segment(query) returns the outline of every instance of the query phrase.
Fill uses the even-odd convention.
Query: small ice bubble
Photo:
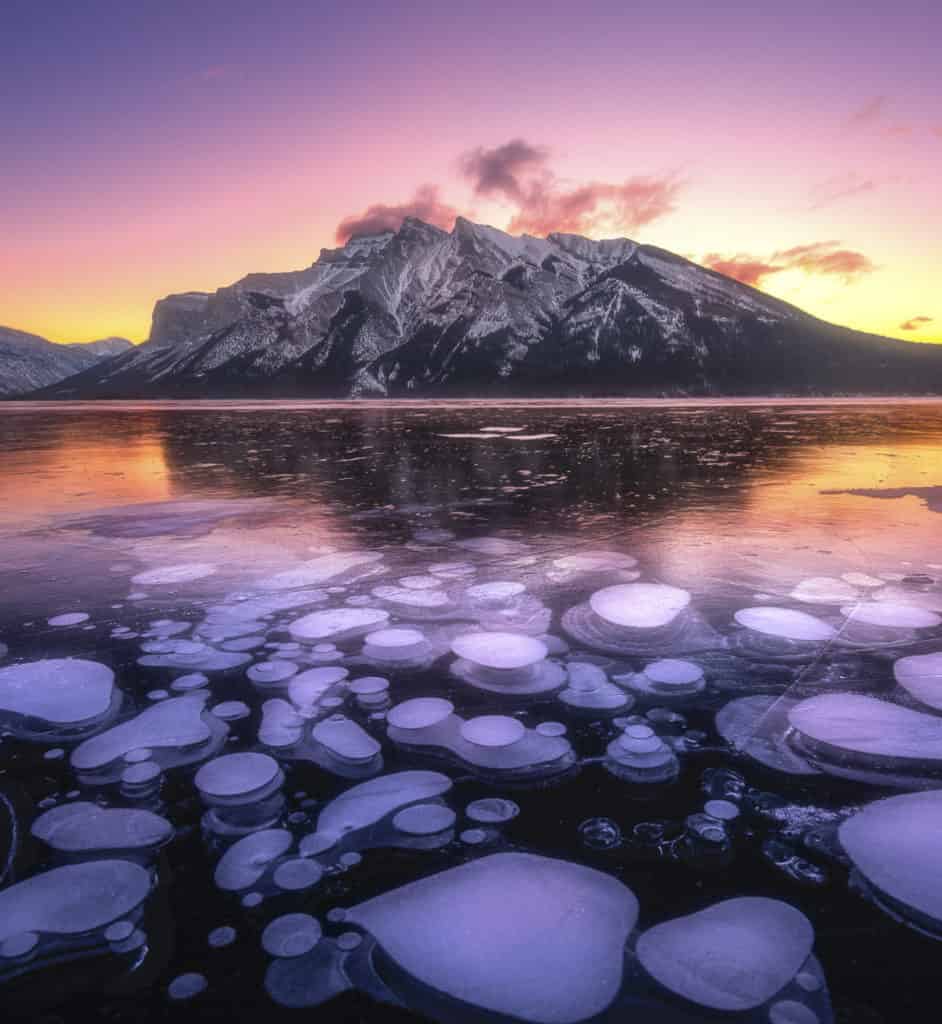
[[[455,813],[449,808],[440,804],[415,804],[398,812],[394,817],[392,823],[394,828],[407,835],[420,836],[434,835],[452,827],[456,818]]]
[[[280,958],[289,958],[301,956],[309,952],[320,940],[322,932],[319,922],[310,915],[302,913],[289,913],[275,919],[267,925],[262,934],[262,946],[269,955]]]
[[[47,621],[50,626],[57,627],[65,627],[72,626],[87,622],[90,616],[84,612],[75,612],[62,614],[49,618]]]
[[[520,807],[514,802],[505,798],[489,797],[472,801],[465,809],[466,816],[471,820],[480,824],[502,824],[514,819],[520,813]]]
[[[164,567],[139,573],[131,578],[132,583],[139,586],[158,585],[171,585],[193,581],[213,575],[217,571],[216,566],[206,563],[190,563]]]
[[[631,583],[608,587],[594,593],[589,602],[593,612],[605,622],[617,627],[633,629],[658,629],[671,623],[690,603],[691,596],[687,591],[661,584]]]
[[[811,1008],[799,1002],[792,1000],[784,1000],[773,1003],[769,1010],[769,1024],[820,1024],[820,1018]]]
[[[622,842],[622,833],[617,824],[607,818],[597,817],[582,822],[578,827],[578,831],[583,843],[589,848],[597,850],[608,850],[620,846]]]
[[[345,952],[349,952],[357,948],[362,944],[363,938],[361,934],[356,932],[349,931],[342,934],[336,939],[338,948]]]
[[[220,926],[210,931],[207,941],[211,948],[223,948],[230,945],[236,940],[237,936],[236,929],[230,926]]]
[[[208,986],[207,979],[201,974],[193,972],[180,975],[173,979],[169,985],[167,991],[169,998],[176,1001],[180,1001],[192,999],[206,990]]]
[[[454,706],[451,702],[441,698],[413,698],[395,706],[387,714],[387,723],[396,728],[406,730],[414,730],[425,729],[442,721],[450,716],[454,711]]]
[[[464,721],[460,728],[460,736],[467,741],[478,746],[493,748],[509,746],[520,741],[526,733],[526,728],[519,720],[508,716],[496,715],[484,715]]]
[[[274,884],[283,891],[300,891],[314,886],[320,879],[323,872],[321,867],[314,860],[300,858],[287,861],[277,867],[273,875]]]

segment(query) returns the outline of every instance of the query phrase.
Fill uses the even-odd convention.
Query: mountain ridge
[[[36,397],[311,397],[653,395],[942,393],[942,349],[867,334],[825,323],[782,301],[668,251],[622,238],[597,241],[576,235],[516,236],[458,217],[451,232],[408,217],[398,230],[351,237],[344,246],[324,250],[308,268],[282,273],[254,273],[214,292],[183,292],[156,302],[149,341],[38,392]]]
[[[52,342],[38,335],[0,325],[0,397],[24,394],[55,383],[91,367],[104,360],[134,347],[127,339],[112,337],[91,342],[66,345]]]

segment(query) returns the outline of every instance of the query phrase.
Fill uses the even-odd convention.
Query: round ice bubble
[[[631,583],[607,587],[592,594],[589,601],[592,611],[605,622],[618,627],[633,629],[656,629],[670,624],[690,603],[691,595],[686,591],[668,585],[643,583]]]
[[[289,624],[289,631],[297,640],[324,640],[349,633],[366,632],[388,621],[389,615],[387,611],[371,608],[345,607],[319,611],[305,616]]]
[[[509,601],[526,592],[525,584],[509,581],[497,581],[470,586],[466,589],[465,594],[468,599],[474,602],[491,603],[501,603]]]
[[[893,670],[897,683],[907,691],[921,703],[937,710],[942,710],[942,651],[923,655],[916,655],[900,658],[894,663]]]
[[[402,578],[398,582],[399,586],[407,589],[416,590],[433,590],[441,588],[441,582],[437,577],[430,575],[413,575]]]
[[[137,585],[170,585],[193,581],[213,575],[216,571],[216,566],[205,563],[190,563],[164,567],[139,573],[131,578],[131,582]]]
[[[852,606],[848,605],[841,608],[841,612],[848,618],[849,622],[894,629],[915,629],[932,628],[942,624],[942,617],[932,611],[912,605],[907,605],[892,601],[873,601]]]
[[[703,678],[702,669],[695,663],[679,659],[668,658],[655,661],[646,665],[643,671],[648,680],[661,687],[670,688],[674,687],[685,688],[697,685]]]
[[[298,665],[293,662],[282,660],[273,659],[254,664],[247,671],[246,675],[253,683],[265,685],[276,685],[288,680],[298,672]]]
[[[273,875],[273,881],[278,888],[287,891],[298,891],[309,888],[316,884],[321,878],[323,871],[319,864],[309,859],[295,859],[286,861],[277,867]]]
[[[209,933],[207,941],[211,948],[223,948],[229,946],[236,940],[237,936],[236,929],[230,926],[220,926],[215,928]]]
[[[76,612],[62,614],[49,618],[47,621],[50,626],[57,627],[66,627],[80,624],[89,621],[89,615],[84,612]]]
[[[484,715],[464,721],[459,729],[463,739],[477,746],[493,748],[505,747],[515,743],[524,737],[526,729],[522,722],[512,717],[500,715]]]
[[[434,835],[452,827],[456,819],[455,813],[449,808],[440,804],[415,804],[400,811],[393,817],[392,824],[397,830],[408,835],[421,836]]]
[[[372,593],[374,597],[396,604],[400,604],[414,609],[438,609],[443,608],[451,604],[451,600],[446,592],[439,590],[418,590],[388,585],[382,585],[373,589]]]
[[[792,641],[807,642],[825,642],[835,637],[835,629],[824,621],[801,611],[771,606],[758,606],[741,609],[735,613],[734,617],[737,623],[755,632]]]
[[[262,946],[269,955],[280,958],[288,958],[300,956],[309,952],[320,940],[322,933],[321,927],[316,918],[304,913],[289,913],[275,919],[268,924],[262,935]]]
[[[280,775],[279,763],[266,754],[251,752],[239,752],[218,757],[201,766],[195,777],[196,787],[204,797],[225,799],[251,794],[273,783]]]
[[[597,572],[630,569],[637,565],[637,558],[614,551],[602,550],[591,550],[554,559],[553,566],[558,569],[571,572]]]
[[[427,643],[425,635],[419,630],[407,628],[390,628],[369,633],[364,639],[364,654],[374,657],[395,660],[399,658],[408,658],[420,652]]]
[[[857,599],[857,589],[846,580],[827,577],[813,577],[802,581],[791,591],[791,598],[808,604],[840,605]]]
[[[417,730],[427,728],[437,724],[450,716],[454,710],[454,704],[442,698],[413,698],[391,708],[387,715],[387,724],[396,728],[406,730]]]
[[[176,1001],[181,1001],[193,998],[205,991],[208,986],[207,979],[201,974],[192,972],[177,976],[170,983],[167,990],[169,998]]]
[[[515,802],[503,798],[492,797],[475,800],[469,803],[465,810],[466,816],[471,820],[480,824],[500,824],[510,821],[519,814],[520,808]]]
[[[452,651],[458,656],[483,667],[501,670],[511,670],[525,668],[535,664],[546,658],[548,652],[545,644],[535,638],[519,634],[499,632],[482,632],[466,634],[458,637],[452,642]]]

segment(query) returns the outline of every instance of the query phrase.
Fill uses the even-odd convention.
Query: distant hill
[[[48,386],[89,368],[106,359],[133,348],[130,341],[120,338],[110,338],[83,344],[65,345],[53,343],[39,336],[0,326],[0,396],[18,395]]]

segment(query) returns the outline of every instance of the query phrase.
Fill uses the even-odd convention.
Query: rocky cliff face
[[[149,342],[54,387],[47,393],[58,397],[152,396],[543,395],[942,393],[942,348],[903,343],[831,326],[769,296],[665,251],[623,239],[600,241],[564,234],[517,237],[459,218],[452,233],[409,218],[398,231],[353,239],[340,249],[324,250],[311,268],[287,274],[254,274],[216,292],[173,295],[157,303]]]

